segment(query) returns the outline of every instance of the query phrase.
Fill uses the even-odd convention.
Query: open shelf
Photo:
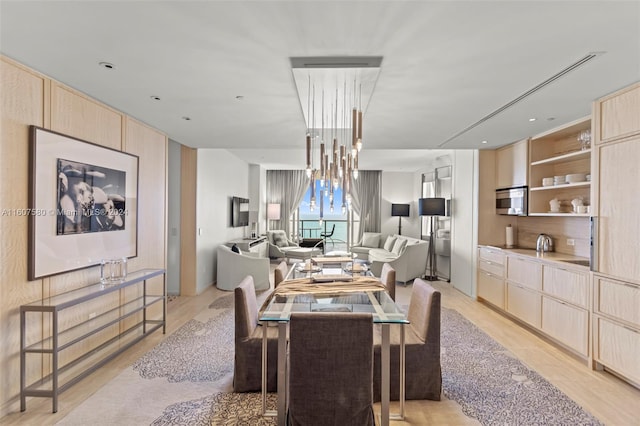
[[[531,166],[534,166],[548,164],[552,164],[569,161],[576,160],[584,158],[590,158],[591,149],[585,149],[587,150],[574,151],[564,154],[552,157],[537,161],[531,163]]]
[[[530,191],[540,191],[557,190],[561,190],[569,188],[584,187],[588,187],[592,184],[589,180],[584,182],[579,182],[566,184],[549,186],[539,187],[534,187],[530,188]]]

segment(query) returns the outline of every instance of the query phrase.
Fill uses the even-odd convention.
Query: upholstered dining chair
[[[395,301],[396,279],[396,272],[394,268],[388,263],[384,263],[381,272],[380,278],[381,282],[386,286],[387,291],[393,300]]]
[[[252,392],[261,390],[262,372],[262,326],[258,326],[258,307],[253,280],[252,276],[246,276],[234,290],[235,304],[235,352],[233,386],[234,392]],[[277,389],[277,327],[267,327],[268,338],[267,351],[267,390],[274,393]]]
[[[289,408],[287,416],[289,425],[374,425],[373,409],[372,378],[373,365],[372,356],[373,334],[372,314],[368,313],[292,313],[290,321],[289,360]]]
[[[278,284],[284,280],[288,272],[288,267],[287,262],[283,261],[281,261],[274,270],[274,288],[277,288]]]
[[[419,400],[423,399],[436,400],[441,400],[442,382],[440,352],[441,300],[441,294],[425,281],[418,278],[414,280],[407,318],[411,323],[405,326],[405,369],[406,373],[405,390],[405,399],[410,400]],[[399,366],[399,360],[400,326],[392,325],[390,331],[390,363],[390,396],[391,400],[399,400],[399,385],[400,381]],[[380,331],[377,327],[374,336],[374,400],[379,401],[381,397],[381,336]]]

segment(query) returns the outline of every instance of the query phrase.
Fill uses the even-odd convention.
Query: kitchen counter
[[[569,254],[554,252],[548,252],[538,253],[535,249],[519,248],[507,248],[504,246],[481,245],[478,247],[483,247],[500,250],[507,254],[514,254],[524,256],[528,258],[539,259],[539,260],[555,262],[564,266],[571,266],[580,269],[588,270],[589,258],[581,257]],[[588,263],[585,265],[573,262],[577,262],[575,261]]]

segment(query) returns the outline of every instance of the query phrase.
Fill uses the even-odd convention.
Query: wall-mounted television
[[[249,226],[249,199],[233,196],[231,202],[231,226],[236,227]]]

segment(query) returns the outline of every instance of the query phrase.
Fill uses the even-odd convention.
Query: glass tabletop
[[[393,323],[404,324],[408,323],[406,315],[395,303],[385,290],[365,291],[330,293],[319,294],[307,293],[292,295],[281,295],[275,294],[271,295],[268,304],[260,316],[259,320],[265,322],[288,322],[292,312],[358,312],[373,313],[373,323]]]

